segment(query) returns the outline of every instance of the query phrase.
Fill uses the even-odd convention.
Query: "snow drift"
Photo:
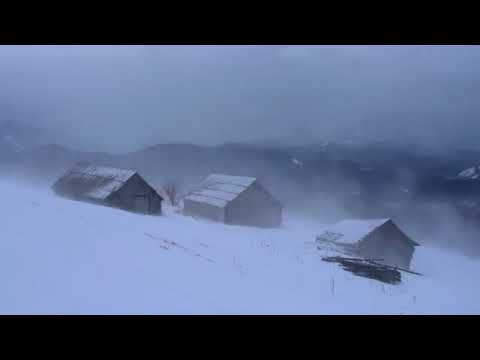
[[[287,214],[284,227],[272,230],[224,225],[183,216],[169,209],[162,217],[138,215],[119,210],[58,198],[50,192],[2,182],[0,188],[3,197],[0,208],[2,222],[0,244],[0,313],[5,314],[461,314],[480,313],[480,300],[476,277],[480,269],[480,262],[426,246],[416,249],[411,268],[423,273],[422,277],[404,274],[402,284],[394,286],[355,276],[332,264],[322,262],[313,242],[322,228],[320,224],[310,223]]]

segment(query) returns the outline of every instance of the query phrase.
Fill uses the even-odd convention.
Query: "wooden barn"
[[[53,190],[57,195],[77,200],[85,201],[118,208],[130,211],[147,214],[160,214],[163,199],[136,171],[105,167],[100,167],[88,165],[76,165],[57,180],[53,186]]]
[[[260,183],[256,178],[214,174],[209,176],[202,182],[199,187],[183,199],[184,203],[184,213],[191,216],[204,218],[228,224],[271,228],[280,226],[282,221],[282,212],[283,208],[279,201],[272,196]]]
[[[411,239],[390,219],[374,219],[372,220],[344,220],[324,230],[322,234],[317,237],[316,241],[320,248],[324,248],[329,245],[335,245],[337,249],[341,249],[344,253],[371,259],[381,259],[383,263],[388,265],[402,267],[409,270],[415,247],[420,245]]]

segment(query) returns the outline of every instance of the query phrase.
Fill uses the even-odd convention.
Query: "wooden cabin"
[[[184,205],[184,213],[191,216],[203,218],[228,224],[270,228],[280,226],[282,222],[282,212],[283,208],[279,201],[272,196],[261,184],[256,178],[215,174],[211,174],[196,189],[183,199]]]
[[[373,259],[378,259],[382,262],[389,265],[401,267],[409,269],[415,249],[419,244],[414,241],[409,237],[390,219],[372,219],[370,220],[344,220],[325,229],[316,239],[317,243],[321,246],[333,245],[347,254]]]
[[[136,171],[121,169],[88,165],[76,165],[57,180],[53,186],[53,190],[57,195],[73,199],[122,209],[139,213],[150,214],[160,214],[163,199]]]

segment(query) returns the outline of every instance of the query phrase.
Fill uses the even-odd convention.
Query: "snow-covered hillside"
[[[284,228],[271,230],[222,225],[186,217],[167,209],[165,216],[159,217],[142,216],[122,211],[58,198],[49,192],[0,182],[2,197],[0,205],[1,232],[0,243],[0,314],[34,313],[39,314],[339,314],[395,314],[480,313],[480,297],[476,277],[480,270],[480,262],[432,248],[418,247],[411,268],[426,275],[422,277],[404,274],[402,285],[392,286],[355,276],[340,269],[337,265],[322,262],[313,245],[314,238],[321,230],[321,226],[286,216]]]

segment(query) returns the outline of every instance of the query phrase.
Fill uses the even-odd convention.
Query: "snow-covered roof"
[[[129,180],[136,172],[132,170],[113,168],[109,167],[95,166],[88,166],[82,169],[82,173],[100,177],[114,179],[118,181],[125,182]]]
[[[479,179],[480,177],[480,166],[477,166],[470,168],[463,171],[458,174],[458,177],[462,178],[475,179]]]
[[[218,174],[210,174],[204,181],[205,183],[210,184],[214,183],[217,184],[226,184],[239,186],[244,187],[248,187],[256,181],[256,178],[252,177],[237,176]]]
[[[324,230],[317,238],[319,240],[334,242],[341,244],[354,244],[359,242],[367,235],[390,220],[391,219],[370,219],[368,220],[344,220],[337,223]]]
[[[136,172],[131,170],[127,170],[100,166],[85,166],[77,165],[71,169],[62,177],[58,180],[55,186],[65,192],[95,200],[104,200],[110,195],[121,188]]]
[[[195,190],[184,198],[187,200],[205,203],[213,206],[222,208],[237,197],[256,181],[256,178],[216,174],[212,174],[205,179],[196,190]]]

